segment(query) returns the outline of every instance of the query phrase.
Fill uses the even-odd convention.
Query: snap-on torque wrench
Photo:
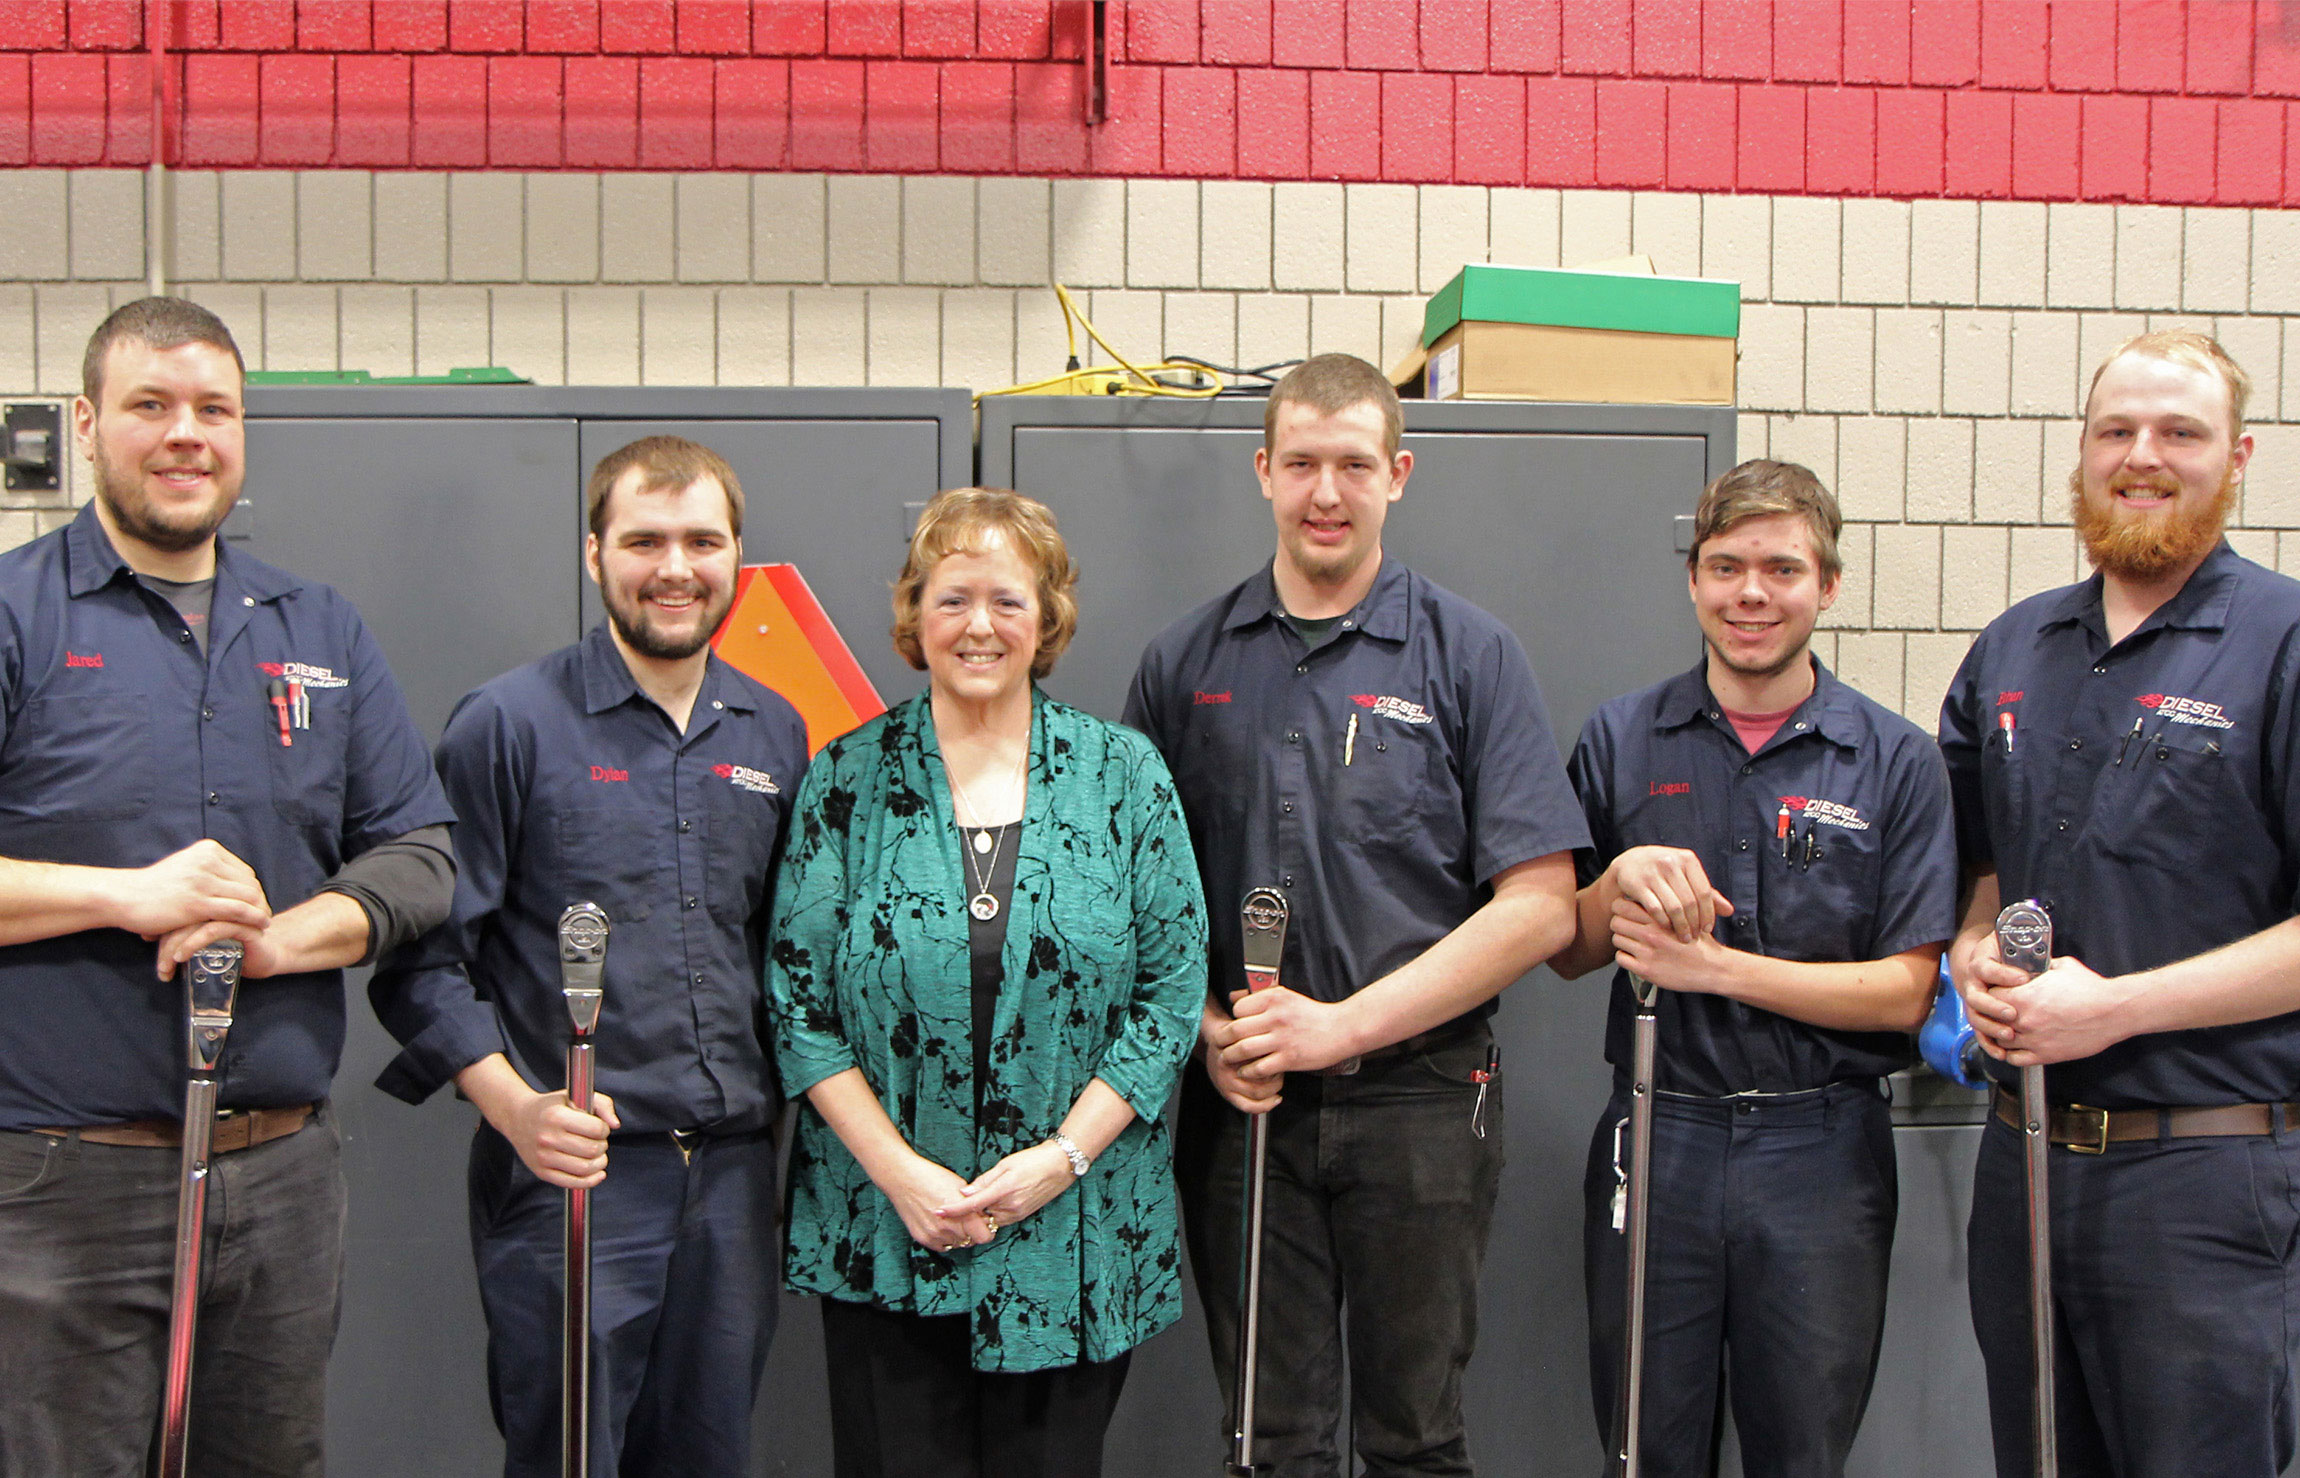
[[[237,940],[219,940],[200,949],[183,965],[187,1008],[187,1081],[182,1133],[176,1246],[163,1405],[161,1471],[163,1478],[183,1478],[188,1457],[190,1389],[200,1295],[207,1187],[219,1088],[216,1075],[231,1026],[245,947]]]
[[[1615,1445],[1614,1472],[1621,1478],[1638,1478],[1640,1467],[1640,1431],[1645,1335],[1645,1304],[1648,1264],[1649,1197],[1658,1027],[1656,1008],[1658,989],[1633,971],[1625,972],[1638,1008],[1634,1017],[1625,1222],[1627,1275],[1626,1316],[1621,1399],[1617,1403],[1618,1439]]]
[[[1241,1291],[1233,1397],[1235,1422],[1228,1472],[1234,1478],[1251,1478],[1257,1472],[1253,1456],[1257,1391],[1262,1239],[1268,1139],[1268,1114],[1248,1115],[1242,1212]],[[1247,892],[1241,905],[1242,951],[1247,991],[1254,992],[1278,987],[1290,909],[1284,894],[1272,887],[1257,887]]]
[[[571,1188],[566,1191],[562,1368],[563,1478],[589,1478],[590,1336],[591,1244],[587,1189]],[[581,901],[566,908],[559,921],[558,938],[563,995],[573,1034],[566,1055],[566,1090],[569,1104],[581,1113],[593,1113],[593,1047],[590,1039],[597,1026],[603,997],[603,970],[610,928],[606,913],[595,904]]]
[[[2054,1342],[2051,1266],[2049,1182],[2049,1110],[2043,1065],[2033,1064],[2020,1068],[2020,1104],[2025,1155],[2025,1185],[2029,1230],[2030,1309],[2033,1377],[2033,1441],[2036,1473],[2042,1478],[2057,1478],[2057,1447],[2053,1358]],[[1999,953],[2006,964],[2035,976],[2050,967],[2053,929],[2050,915],[2033,899],[2005,906],[1995,923]]]

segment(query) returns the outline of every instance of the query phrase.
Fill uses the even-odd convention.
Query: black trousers
[[[822,1305],[836,1478],[1100,1478],[1105,1434],[1123,1387],[1131,1356],[1025,1373],[984,1372],[972,1369],[967,1315],[925,1317],[827,1298]]]

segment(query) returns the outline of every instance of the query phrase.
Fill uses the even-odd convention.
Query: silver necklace
[[[991,891],[991,884],[996,875],[998,856],[1004,840],[1003,829],[993,838],[994,828],[982,827],[973,832],[971,852],[961,853],[975,888],[967,906],[970,914],[976,920],[987,922],[997,917],[1002,905]],[[969,813],[979,819],[982,814],[952,771],[945,767],[955,795]],[[1021,781],[1027,760],[1027,741],[1008,788]],[[987,853],[987,866],[978,866],[977,859]],[[961,822],[962,835],[966,828]]]

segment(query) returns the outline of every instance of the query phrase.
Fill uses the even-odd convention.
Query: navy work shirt
[[[1585,726],[1569,767],[1588,819],[1593,845],[1575,858],[1584,886],[1632,846],[1657,845],[1689,849],[1736,912],[1716,922],[1715,936],[1733,949],[1802,962],[1870,961],[1946,941],[1955,933],[1958,875],[1949,785],[1937,751],[1924,731],[1842,684],[1815,659],[1816,688],[1759,750],[1750,755],[1709,689],[1703,667],[1601,705]],[[1700,1096],[1796,1091],[1894,1072],[1914,1061],[1913,1040],[1907,1033],[1832,1031],[1713,994],[1659,991],[1658,1086]],[[1628,1071],[1635,1003],[1624,971],[1615,970],[1606,1037],[1607,1061]],[[1784,806],[1789,811],[1788,857],[1778,837]]]
[[[1942,706],[1940,742],[1950,767],[1966,864],[1996,867],[2002,900],[2041,899],[2054,919],[2054,950],[2109,976],[2150,969],[2228,944],[2290,918],[2300,906],[2300,607],[2300,584],[2245,560],[2222,542],[2176,594],[2119,644],[2108,641],[2100,576],[2022,601],[1986,628],[1968,654]],[[2300,1098],[2300,1013],[2265,1020],[2129,1038],[2092,1057],[2048,1067],[2051,1098],[2099,1107],[2212,1105]],[[2012,1082],[2018,1073],[1991,1060],[1991,1071]]]
[[[1513,633],[1488,614],[1385,556],[1371,590],[1315,652],[1285,621],[1269,567],[1160,635],[1142,655],[1124,717],[1152,738],[1174,774],[1208,894],[1211,986],[1218,1000],[1243,986],[1239,903],[1253,885],[1279,886],[1292,905],[1281,982],[1314,999],[1337,1002],[1419,956],[1491,898],[1490,880],[1513,865],[1587,844],[1586,834],[1524,653]]]
[[[459,880],[449,921],[387,959],[370,988],[380,1018],[405,1047],[377,1081],[389,1093],[419,1103],[469,1065],[500,1050],[536,1089],[563,1089],[569,1028],[556,943],[559,915],[575,901],[596,902],[611,921],[601,1013],[595,1035],[596,1088],[614,1098],[625,1133],[708,1128],[730,1133],[770,1124],[781,1107],[762,1041],[762,973],[771,873],[808,754],[804,724],[788,701],[712,656],[683,735],[637,684],[603,622],[581,642],[488,682],[457,704],[438,748],[439,773],[458,812]]]
[[[349,858],[414,830],[452,820],[405,704],[377,645],[345,599],[219,543],[206,657],[181,617],[121,561],[90,504],[67,528],[0,555],[0,856],[112,868],[142,867],[209,837],[251,866],[275,911],[306,901]],[[186,1067],[184,984],[155,978],[155,945],[123,930],[100,928],[0,949],[0,1128],[62,1127],[182,1116]],[[326,1097],[346,1035],[341,971],[330,969],[243,983],[219,1074],[224,1107],[286,1106]],[[284,748],[265,686],[279,676],[301,678],[312,717]]]

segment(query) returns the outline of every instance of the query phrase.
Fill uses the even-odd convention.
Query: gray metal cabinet
[[[1699,488],[1735,461],[1732,413],[1698,408],[1407,402],[1405,443],[1417,462],[1384,528],[1388,551],[1506,621],[1525,643],[1564,753],[1596,703],[1688,667],[1702,651],[1686,594],[1684,549]],[[1053,507],[1081,564],[1079,636],[1047,688],[1084,708],[1115,716],[1145,640],[1269,560],[1274,528],[1252,472],[1263,403],[991,397],[980,406],[981,481],[1028,491]],[[1580,1243],[1580,1183],[1588,1139],[1609,1090],[1600,1050],[1605,990],[1597,976],[1567,984],[1543,969],[1513,987],[1497,1020],[1509,1084],[1509,1160],[1495,1222],[1468,1390],[1473,1448],[1483,1470],[1507,1476],[1595,1470],[1602,1457],[1589,1406]],[[1963,1296],[1962,1229],[1974,1129],[1910,1128],[1898,1132],[1904,1202],[1884,1366],[1853,1472],[1983,1471],[1987,1463],[1985,1413]],[[1129,1476],[1209,1470],[1220,1413],[1194,1305],[1185,1328],[1142,1349],[1110,1443],[1115,1472]]]
[[[456,700],[486,679],[576,639],[601,610],[581,562],[584,481],[599,456],[641,435],[670,431],[701,441],[726,455],[746,487],[746,558],[797,561],[883,693],[907,693],[916,682],[885,642],[887,587],[904,550],[901,505],[970,478],[973,430],[965,391],[641,389],[450,387],[254,387],[248,395],[249,478],[228,532],[256,555],[345,591],[377,635],[421,727],[434,739]],[[413,1110],[368,1086],[395,1049],[364,1006],[364,970],[353,976],[350,1036],[337,1090],[352,1208],[342,1326],[331,1371],[331,1469],[369,1476],[486,1472],[500,1465],[501,1444],[488,1415],[480,1319],[465,1220],[464,1165],[474,1112],[445,1094]],[[828,1471],[818,1339],[810,1305],[791,1299],[761,1415],[760,1449],[797,1474]]]

